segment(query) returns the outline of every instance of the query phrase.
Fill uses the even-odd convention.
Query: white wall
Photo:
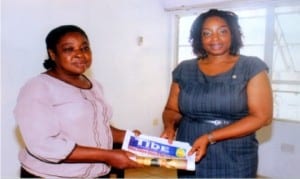
[[[21,142],[12,113],[20,87],[30,78],[43,71],[42,63],[46,56],[46,51],[44,41],[46,35],[54,27],[64,24],[76,24],[82,27],[89,36],[93,53],[93,67],[88,73],[103,84],[106,97],[113,107],[114,111],[112,123],[119,128],[130,129],[136,128],[147,134],[158,135],[161,131],[161,113],[167,97],[169,83],[170,67],[169,50],[168,17],[162,8],[159,0],[88,0],[28,0],[24,1],[14,0],[3,0],[1,14],[2,37],[1,41],[2,83],[2,99],[1,130],[2,178],[16,178],[19,174],[19,162],[17,156]],[[138,37],[143,37],[143,44],[138,46],[137,41]]]
[[[266,176],[274,178],[300,178],[300,143],[299,139],[300,133],[300,122],[290,122],[284,121],[274,120],[271,126],[263,128],[257,132],[257,137],[260,143],[259,150],[259,166],[258,173],[263,176]]]

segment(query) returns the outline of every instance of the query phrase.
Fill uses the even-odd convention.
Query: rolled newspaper
[[[166,139],[157,137],[144,135],[135,136],[131,131],[127,131],[124,140],[122,147],[123,150],[129,151],[135,154],[136,156],[132,158],[132,159],[141,164],[148,166],[155,166],[160,167],[173,168],[187,170],[195,170],[195,154],[190,156],[187,154],[191,147],[187,142],[173,141],[171,145]]]
[[[131,159],[132,159],[138,163],[147,166],[162,167],[174,169],[192,170],[193,170],[194,166],[193,165],[189,166],[190,163],[186,160],[182,159],[175,159],[161,158],[157,158],[145,157],[138,156],[134,157],[131,157]]]

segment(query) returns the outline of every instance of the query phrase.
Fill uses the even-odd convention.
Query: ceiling
[[[222,8],[231,7],[237,7],[241,5],[245,6],[246,3],[248,8],[249,7],[258,6],[266,3],[275,5],[284,4],[299,4],[300,0],[160,0],[161,3],[163,8],[167,11],[186,10],[187,10],[195,8],[209,8],[216,7],[216,8],[221,6]]]
[[[227,2],[232,1],[234,0],[161,0],[162,4],[162,5],[164,8],[165,9],[173,9],[185,7],[197,6],[205,4],[213,4],[223,2]]]

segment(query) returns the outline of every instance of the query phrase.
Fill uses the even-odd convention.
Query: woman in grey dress
[[[173,79],[168,100],[163,113],[164,130],[160,136],[167,139],[171,142],[176,136],[176,140],[189,142],[193,147],[189,152],[190,155],[195,153],[196,157],[196,169],[194,172],[186,171],[178,171],[178,178],[221,177],[234,177],[238,178],[251,177],[256,177],[258,161],[258,143],[255,136],[255,132],[262,127],[270,124],[272,120],[272,92],[270,83],[267,75],[268,67],[260,58],[240,55],[239,51],[242,46],[241,32],[237,15],[232,12],[212,9],[198,16],[192,26],[190,37],[194,53],[198,56],[196,59],[187,60],[178,65],[173,72]]]

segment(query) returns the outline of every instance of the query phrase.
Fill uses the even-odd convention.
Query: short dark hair
[[[45,60],[43,64],[44,68],[48,70],[48,69],[55,68],[56,66],[55,62],[52,60],[48,51],[48,50],[52,50],[55,54],[57,51],[56,46],[64,35],[71,32],[77,32],[84,36],[88,41],[88,37],[84,31],[79,27],[75,25],[63,25],[58,27],[57,27],[50,31],[47,36],[45,40],[46,42],[46,46],[48,54],[48,59]]]
[[[228,25],[231,33],[231,39],[230,54],[234,55],[238,55],[240,51],[240,49],[243,45],[242,38],[242,34],[240,26],[238,22],[238,16],[234,13],[230,11],[226,11],[214,9],[210,9],[210,10],[206,12],[199,15],[194,21],[191,28],[190,35],[190,40],[194,54],[198,56],[201,59],[207,57],[207,53],[203,47],[201,34],[203,26],[205,20],[210,17],[215,16],[219,17],[225,20],[225,21]]]

